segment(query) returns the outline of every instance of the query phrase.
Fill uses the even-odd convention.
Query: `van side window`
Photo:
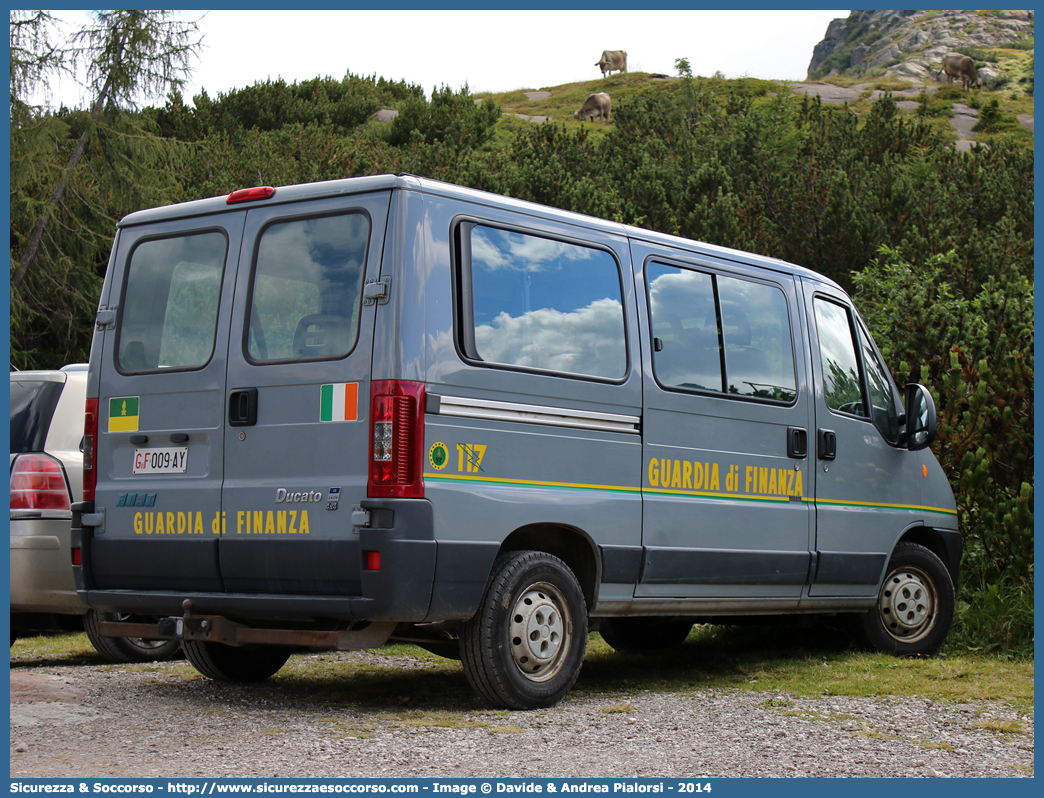
[[[335,359],[345,357],[354,347],[357,336],[361,294],[370,226],[367,216],[361,213],[348,213],[334,216],[300,219],[272,224],[264,230],[260,240],[250,288],[249,322],[245,344],[248,359],[256,363]]]
[[[654,371],[659,382],[665,386],[685,388],[724,393],[724,386],[713,279],[712,275],[652,262],[648,268],[648,279],[654,349]]]
[[[899,440],[899,428],[898,413],[890,379],[872,344],[870,334],[861,323],[859,329],[863,355],[868,381],[871,416],[875,425],[888,443],[897,444]]]
[[[787,301],[783,292],[775,286],[653,262],[646,267],[652,323],[654,370],[658,381],[666,387],[715,392],[742,397],[789,403],[797,397],[792,335]]]
[[[826,404],[830,409],[864,418],[868,417],[860,375],[854,329],[848,310],[842,306],[817,296],[814,305]]]
[[[163,369],[189,369],[203,367],[210,359],[214,349],[219,300],[227,246],[226,236],[218,231],[142,241],[131,252],[120,316],[116,360],[117,368],[125,374]]]
[[[469,223],[460,224],[461,273],[462,347],[467,357],[487,363],[609,379],[623,379],[628,365],[620,273],[616,258],[604,250],[518,232]]]

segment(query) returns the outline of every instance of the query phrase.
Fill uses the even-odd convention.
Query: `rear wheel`
[[[124,615],[113,613],[100,613],[94,610],[89,610],[83,620],[84,629],[91,643],[104,658],[114,663],[134,663],[164,661],[170,659],[178,652],[180,641],[160,638],[152,639],[124,637],[103,637],[97,629],[100,621],[136,620],[136,616]]]
[[[252,644],[241,646],[230,646],[213,642],[185,640],[183,646],[187,660],[202,674],[217,681],[246,683],[263,681],[277,672],[289,658],[291,651],[288,647],[271,646]]]
[[[874,608],[861,617],[862,632],[865,639],[871,646],[879,650],[903,656],[927,656],[935,653],[943,644],[952,624],[955,604],[955,591],[948,572],[940,559],[926,547],[913,543],[899,543],[893,553]]]
[[[684,642],[693,626],[692,620],[684,618],[664,617],[627,617],[602,619],[599,631],[604,640],[617,651],[630,651],[637,652],[658,650],[677,646]]]
[[[473,688],[490,704],[511,709],[532,709],[552,706],[568,693],[578,676],[586,649],[587,625],[586,604],[576,577],[566,564],[557,557],[538,551],[508,552],[497,559],[477,614],[463,626],[461,637],[461,657],[465,673]]]

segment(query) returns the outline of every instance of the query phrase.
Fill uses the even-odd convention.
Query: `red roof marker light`
[[[226,204],[233,204],[243,202],[259,200],[271,198],[275,192],[275,188],[267,186],[236,190],[227,196]]]

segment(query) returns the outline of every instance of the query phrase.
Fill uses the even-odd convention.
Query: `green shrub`
[[[971,46],[966,46],[955,48],[956,52],[969,57],[976,61],[977,68],[985,63],[995,63],[999,60],[1000,55],[997,49],[989,47]]]
[[[925,118],[936,117],[952,117],[953,113],[953,107],[952,103],[939,97],[937,92],[934,96],[926,91],[922,91],[918,97],[918,105],[917,112],[918,116]]]
[[[1013,115],[1003,112],[1000,108],[998,99],[994,98],[990,100],[979,109],[979,121],[972,127],[973,132],[988,133],[1013,132],[1020,128],[1017,120]]]
[[[1021,652],[1033,650],[1033,373],[1033,284],[1026,275],[1032,264],[1011,261],[980,283],[973,268],[952,251],[912,264],[893,248],[881,247],[881,257],[854,278],[856,298],[900,385],[915,380],[930,388],[937,406],[938,436],[933,448],[953,487],[964,544],[958,637],[967,648]]]
[[[965,95],[963,89],[958,86],[949,85],[941,88],[934,94],[934,98],[940,100],[964,101]]]

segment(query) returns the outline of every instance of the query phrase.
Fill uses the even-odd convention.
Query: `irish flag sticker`
[[[358,383],[339,383],[321,385],[320,422],[354,421],[358,419]]]

